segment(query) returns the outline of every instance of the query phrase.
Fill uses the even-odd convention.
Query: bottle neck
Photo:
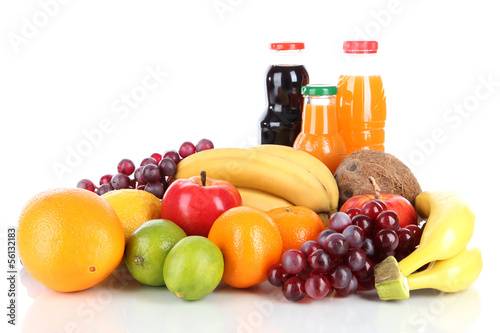
[[[380,75],[380,69],[377,63],[377,54],[352,54],[344,53],[345,62],[345,66],[344,75],[361,76],[367,76]]]
[[[336,113],[336,95],[330,95],[328,96],[304,96],[304,104],[302,120],[302,132],[308,134],[319,135],[330,134],[338,132],[337,118]]]

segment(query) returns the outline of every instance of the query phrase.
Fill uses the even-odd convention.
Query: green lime
[[[163,277],[163,266],[167,255],[176,243],[187,236],[183,230],[173,222],[165,219],[154,219],[146,222],[133,232],[126,243],[125,252],[125,262],[127,267],[134,278],[138,281],[146,285],[157,286],[165,285]]]
[[[188,236],[177,243],[166,257],[163,269],[163,276],[166,285],[171,292],[178,297],[187,300],[197,300],[202,298],[209,294],[217,287],[221,280],[224,269],[224,263],[222,253],[218,247],[212,241],[205,237],[201,236]]]

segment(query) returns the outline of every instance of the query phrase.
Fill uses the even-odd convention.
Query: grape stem
[[[369,179],[369,180],[372,185],[375,192],[375,199],[379,199],[380,197],[381,188],[380,188],[376,182],[374,177],[372,176],[371,176],[367,178]]]
[[[202,184],[202,186],[206,186],[206,171],[202,170],[200,173],[201,180]]]

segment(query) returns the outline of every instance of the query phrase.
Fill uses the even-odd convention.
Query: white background
[[[27,296],[29,291],[18,279],[18,328],[30,333],[30,321],[40,333],[52,325],[59,331],[72,331],[72,321],[80,331],[112,332],[138,331],[143,320],[157,328],[182,327],[181,318],[191,323],[198,313],[207,331],[323,331],[330,327],[342,331],[461,331],[478,331],[492,310],[499,292],[493,265],[498,261],[498,205],[496,191],[500,185],[496,157],[499,144],[498,129],[500,122],[500,52],[498,11],[491,1],[378,0],[374,1],[267,1],[259,0],[129,1],[25,0],[0,3],[0,108],[2,116],[0,129],[2,190],[0,195],[2,217],[0,261],[3,271],[7,271],[6,230],[15,225],[22,206],[36,193],[54,187],[74,187],[79,179],[89,178],[97,182],[102,174],[114,173],[119,160],[126,157],[138,162],[152,153],[178,148],[182,142],[211,138],[217,147],[244,147],[258,144],[258,124],[265,109],[264,75],[270,62],[268,44],[277,41],[302,41],[306,43],[306,64],[312,83],[335,83],[345,64],[341,49],[343,40],[371,38],[379,41],[379,56],[387,98],[386,151],[407,162],[425,190],[454,190],[460,193],[476,211],[476,231],[472,241],[483,249],[484,271],[473,287],[451,299],[431,293],[418,293],[407,302],[386,303],[357,296],[298,305],[285,302],[267,285],[249,291],[221,290],[196,303],[181,302],[163,290],[136,287],[130,280],[124,292],[100,293],[94,290],[78,295],[59,295],[43,290],[38,297]],[[94,315],[67,313],[63,309],[85,306],[94,298],[103,302],[92,308]],[[157,84],[146,91],[141,86],[150,71],[160,72]],[[148,92],[137,99],[127,108],[124,99],[142,90]],[[0,294],[1,309],[8,302],[5,285]],[[2,310],[2,328],[7,324]]]

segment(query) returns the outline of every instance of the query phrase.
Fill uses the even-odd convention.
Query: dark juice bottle
[[[304,47],[304,43],[272,43],[271,48],[280,59],[274,64],[269,67],[266,77],[266,85],[268,105],[267,111],[264,116],[261,122],[261,144],[278,144],[292,146],[301,129],[303,101],[301,93],[301,87],[309,83],[309,76],[307,71],[303,65],[299,63],[299,56]]]

